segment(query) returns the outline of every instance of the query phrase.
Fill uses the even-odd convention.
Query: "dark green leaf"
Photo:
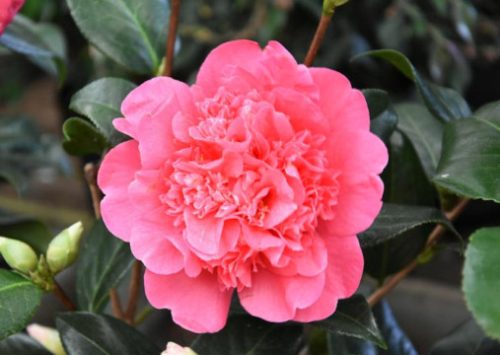
[[[115,237],[107,230],[103,222],[99,220],[85,238],[82,244],[80,255],[77,266],[77,274],[76,279],[78,304],[80,309],[95,312],[101,312],[106,305],[109,299],[109,293],[110,289],[116,287],[127,274],[134,261],[128,245]]]
[[[396,50],[388,49],[370,51],[359,55],[354,58],[355,59],[366,56],[376,57],[383,59],[395,67],[404,75],[415,83],[420,94],[425,104],[431,113],[440,119],[444,122],[449,122],[457,119],[469,117],[471,112],[469,107],[465,100],[458,93],[451,89],[440,87],[424,80],[406,56]]]
[[[428,179],[431,180],[435,174],[441,153],[441,149],[443,129],[442,123],[435,119],[424,106],[416,104],[402,104],[395,107],[399,118],[398,129],[402,131],[410,141],[418,156],[421,164]]]
[[[382,210],[375,220],[372,226],[367,230],[359,235],[359,237],[362,247],[371,247],[388,241],[414,228],[427,224],[441,224],[450,230],[456,233],[454,227],[441,211],[435,208],[422,206],[402,205],[388,203],[384,203]]]
[[[465,254],[465,261],[463,273],[463,290],[465,294],[466,303],[478,322],[489,336],[500,339],[500,306],[498,289],[500,291],[500,227],[494,228],[484,228],[477,231],[471,236],[470,241]]]
[[[371,311],[370,307],[362,295],[356,295],[350,298],[340,301],[334,314],[325,320],[311,323],[324,328],[329,332],[341,335],[348,336],[371,341],[381,347],[386,349],[386,345]]]
[[[136,87],[135,84],[123,79],[115,78],[103,78],[89,84],[74,94],[71,100],[70,108],[76,112],[90,119],[103,135],[114,145],[125,139],[123,135],[114,129],[112,123],[113,119],[117,118],[122,116],[120,109],[121,103],[127,94]]]
[[[451,332],[451,333],[436,343],[431,349],[430,354],[433,355],[468,355],[472,354],[477,355],[487,355],[500,353],[500,343],[486,337],[483,331],[472,318],[462,324]]]
[[[57,327],[60,333],[64,347],[67,353],[73,355],[138,355],[158,355],[160,351],[154,344],[141,333],[132,327],[114,318],[107,316],[84,312],[73,312],[63,314],[58,317],[56,321]]]
[[[39,288],[30,281],[19,275],[6,270],[0,269],[0,340],[23,329],[27,324],[40,304],[42,292]]]
[[[371,120],[370,127],[371,131],[383,140],[387,144],[398,122],[398,118],[391,105],[387,92],[377,89],[365,89],[363,93],[367,101],[370,113]]]
[[[92,154],[101,154],[108,146],[107,140],[97,129],[97,128],[90,123],[80,118],[74,117],[65,120],[63,127],[63,133],[64,137],[63,146],[65,150],[68,154],[82,156]]]
[[[40,344],[35,340],[29,336],[25,334],[20,333],[11,336],[1,341],[0,342],[0,354],[3,355],[51,355],[52,353],[47,350]]]
[[[52,234],[45,224],[39,221],[27,218],[10,216],[0,210],[0,235],[10,238],[20,240],[30,245],[39,255],[46,251],[48,245],[52,239]]]
[[[102,0],[98,1],[78,0],[67,0],[72,16],[79,28],[89,41],[101,51],[118,63],[134,72],[142,74],[155,74],[160,65],[165,46],[169,14],[168,0],[150,0],[146,1],[126,0]]]
[[[448,124],[445,129],[443,144],[443,152],[434,181],[438,185],[459,195],[477,199],[493,200],[500,203],[500,114],[500,100],[477,111],[472,119],[458,121]]]
[[[207,355],[218,355],[222,354],[241,355],[265,355],[269,354],[294,355],[298,353],[302,343],[302,326],[291,324],[284,324],[268,323],[262,320],[243,315],[235,315],[230,317],[227,324],[223,330],[215,334],[204,334],[199,336],[191,346],[193,350],[200,354]]]
[[[13,51],[27,56],[32,61],[50,74],[55,75],[59,74],[60,78],[63,78],[65,74],[65,39],[63,34],[56,26],[49,24],[36,24],[26,17],[18,14],[6,29],[4,34],[0,38],[0,44],[1,44]]]

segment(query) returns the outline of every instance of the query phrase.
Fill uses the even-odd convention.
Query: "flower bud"
[[[165,350],[159,355],[198,355],[191,348],[187,347],[183,347],[173,342],[168,342],[167,345],[166,350]]]
[[[58,331],[55,329],[37,324],[30,324],[26,329],[29,335],[42,345],[48,350],[52,353],[56,355],[66,355]]]
[[[33,249],[27,244],[21,241],[4,237],[0,237],[0,253],[3,257],[8,265],[15,270],[27,274],[32,271],[36,269],[37,264],[38,260],[37,256]]]
[[[350,0],[324,0],[323,3],[323,14],[329,16],[333,15],[334,12],[336,8],[343,5],[349,1]]]
[[[74,262],[78,254],[79,244],[83,231],[83,226],[81,222],[77,222],[61,232],[51,241],[48,247],[46,255],[48,265],[51,272],[55,274],[66,268]]]

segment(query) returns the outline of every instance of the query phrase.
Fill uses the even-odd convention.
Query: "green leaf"
[[[262,355],[269,354],[294,355],[298,353],[302,344],[302,326],[294,324],[282,324],[270,323],[248,316],[240,315],[236,315],[229,318],[226,326],[220,332],[213,334],[205,334],[198,336],[191,346],[194,351],[200,354],[207,355],[218,355],[222,354],[241,355]]]
[[[386,344],[382,336],[369,306],[364,297],[360,295],[355,295],[349,299],[341,300],[338,304],[337,309],[333,315],[324,320],[311,323],[313,325],[319,326],[331,333],[367,340],[372,342],[384,349],[386,348]]]
[[[463,273],[463,289],[468,307],[471,311],[479,324],[485,330],[486,334],[500,340],[500,306],[498,289],[500,291],[500,227],[494,228],[484,228],[477,231],[471,236],[470,241],[465,254],[465,261]]]
[[[52,24],[36,24],[26,17],[18,14],[7,28],[2,36],[0,36],[0,43],[14,52],[25,55],[33,62],[50,74],[59,76],[62,81],[65,75],[65,45],[65,39],[61,30]]]
[[[362,57],[369,56],[383,59],[392,65],[408,78],[414,82],[425,104],[431,113],[444,122],[448,122],[459,119],[469,117],[471,113],[469,106],[463,98],[454,90],[435,85],[423,79],[407,57],[398,51],[390,49],[384,49],[380,50],[369,51],[352,58],[355,60]]]
[[[383,140],[387,144],[397,124],[398,118],[391,105],[390,102],[388,93],[382,90],[376,89],[365,89],[363,92],[368,104],[371,119],[370,128],[372,132]]]
[[[384,203],[382,210],[375,220],[372,226],[367,230],[359,235],[360,242],[363,248],[375,246],[386,242],[410,230],[426,224],[441,224],[453,232],[458,235],[450,221],[444,215],[440,210],[432,207],[392,204],[390,203]]]
[[[11,336],[1,341],[0,342],[0,354],[9,355],[51,355],[52,353],[47,350],[39,343],[35,340],[29,336],[25,334],[20,333]]]
[[[99,130],[109,141],[113,146],[125,139],[125,136],[115,130],[112,124],[113,119],[117,118],[122,116],[120,108],[123,100],[130,91],[134,89],[136,85],[126,80],[117,78],[102,78],[87,85],[76,93],[71,98],[70,108],[74,111],[90,119]]]
[[[476,199],[492,200],[500,203],[500,100],[482,108],[475,113],[473,118],[448,124],[445,129],[443,144],[443,152],[434,181],[438,185],[457,194]]]
[[[103,222],[99,219],[90,232],[83,241],[77,266],[76,286],[79,309],[95,312],[101,312],[109,300],[109,293],[110,289],[116,287],[127,274],[134,261],[128,245],[115,237],[107,230]]]
[[[477,355],[484,355],[500,353],[500,343],[495,341],[484,334],[484,332],[472,318],[462,324],[451,332],[451,333],[439,341],[431,348],[430,355],[468,355],[472,354]]]
[[[102,0],[98,1],[78,0],[66,0],[67,4],[76,23],[85,37],[101,51],[118,63],[124,66],[133,72],[152,75],[158,71],[163,55],[166,41],[169,13],[168,0],[150,0],[146,1],[126,0]]]
[[[431,180],[435,174],[441,154],[443,127],[442,123],[435,119],[424,106],[416,104],[402,104],[395,107],[399,118],[398,129],[401,130],[410,141],[418,156],[423,169],[428,179]]]
[[[24,328],[30,320],[40,303],[42,293],[41,289],[25,278],[15,273],[6,270],[0,269],[0,340],[5,338],[10,335],[18,332]]]
[[[90,354],[95,355],[135,355],[139,354],[144,355],[157,355],[162,351],[141,333],[132,327],[112,317],[84,312],[73,312],[69,313],[65,313],[57,317],[56,324],[61,336],[64,348],[68,354],[75,355],[86,355]]]
[[[28,244],[39,254],[43,254],[46,250],[48,245],[52,239],[52,234],[45,224],[39,221],[32,219],[18,217],[14,217],[7,219],[3,216],[3,212],[0,211],[0,236],[2,236],[22,241]]]
[[[83,119],[77,117],[73,117],[66,120],[63,125],[63,134],[64,136],[63,147],[67,153],[72,155],[83,156],[91,154],[100,154],[104,152],[108,146],[107,140],[97,128]]]

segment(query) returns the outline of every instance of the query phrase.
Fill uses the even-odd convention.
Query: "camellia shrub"
[[[77,221],[53,234],[39,221],[0,216],[0,354],[161,354],[245,354],[417,354],[414,345],[399,327],[384,297],[407,275],[439,253],[444,235],[458,240],[464,256],[462,291],[473,318],[434,346],[432,354],[500,354],[500,225],[481,228],[468,237],[453,223],[474,199],[500,202],[500,102],[492,102],[474,111],[458,92],[432,83],[402,53],[390,48],[356,54],[352,61],[382,67],[388,64],[413,83],[418,95],[413,101],[394,100],[384,89],[354,89],[348,77],[332,68],[313,66],[331,21],[347,0],[324,0],[320,20],[303,61],[275,39],[259,43],[251,39],[229,38],[212,47],[195,74],[186,82],[173,78],[174,61],[187,60],[176,52],[183,44],[176,33],[182,13],[180,0],[66,0],[73,21],[94,52],[118,74],[80,85],[72,92],[68,112],[75,114],[64,121],[62,146],[67,154],[84,159],[84,173],[96,220]],[[19,54],[63,82],[71,68],[62,30],[53,24],[38,23],[19,13],[24,1],[0,1],[0,43],[4,50]],[[0,125],[0,178],[21,189],[26,169],[15,169],[8,133],[25,122],[21,120]],[[67,311],[51,314],[54,327],[35,324],[32,318],[46,293],[54,294]],[[161,326],[137,328],[152,314],[164,314]],[[62,282],[59,274],[74,264],[74,282]]]

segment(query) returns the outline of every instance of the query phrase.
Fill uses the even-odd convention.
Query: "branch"
[[[320,21],[317,27],[315,34],[311,43],[308,51],[304,60],[304,65],[311,66],[322,43],[327,29],[330,23],[333,16],[333,10],[331,13],[327,13],[323,12],[321,16]]]
[[[129,324],[133,325],[135,320],[135,315],[137,307],[137,303],[139,296],[142,265],[139,261],[136,261],[133,266],[131,278],[129,286],[129,296],[127,308],[125,312],[125,319]]]
[[[93,163],[87,163],[84,167],[84,174],[91,196],[95,216],[98,220],[101,216],[100,207],[101,193],[97,185],[97,166]]]
[[[372,294],[368,299],[369,306],[372,306],[376,304],[396,286],[412,271],[418,266],[419,262],[418,262],[420,255],[425,253],[436,244],[443,235],[446,230],[442,225],[438,225],[432,231],[428,238],[423,252],[409,264],[393,276]],[[463,199],[448,213],[445,214],[450,221],[454,221],[463,211],[469,202],[469,199]]]
[[[165,62],[164,69],[162,73],[163,76],[171,76],[173,68],[174,54],[176,38],[180,9],[180,4],[181,0],[171,0],[171,9],[169,21],[169,27],[166,46]]]
[[[54,279],[54,289],[53,291],[55,295],[64,305],[69,311],[73,311],[76,310],[76,306],[74,304],[61,287]]]

